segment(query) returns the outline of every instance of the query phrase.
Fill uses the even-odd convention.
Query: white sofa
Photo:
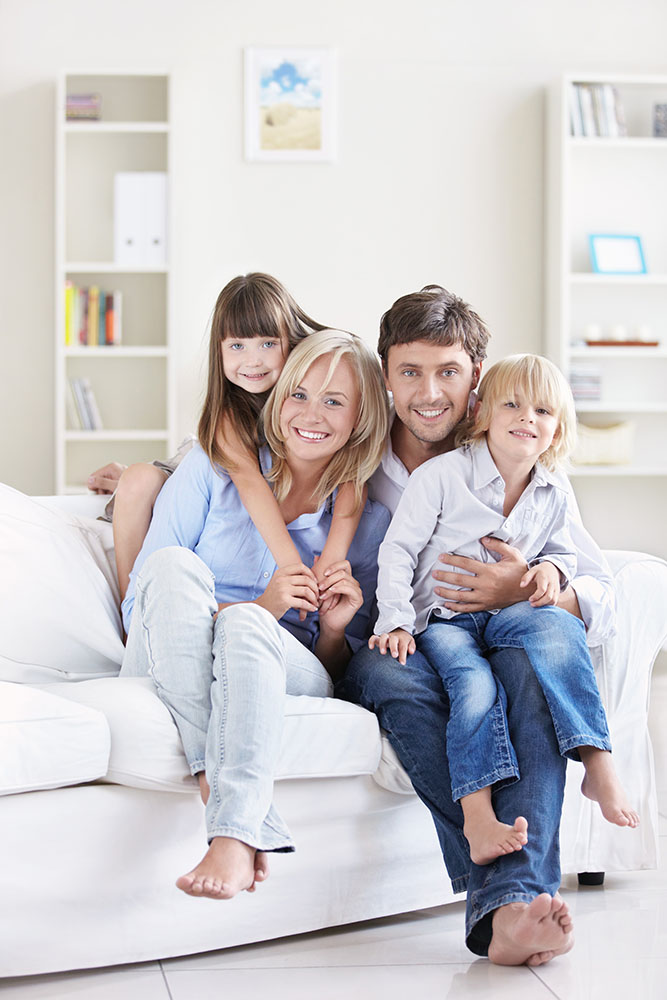
[[[453,899],[429,814],[416,795],[370,712],[333,699],[288,698],[284,744],[277,764],[276,803],[298,843],[296,854],[271,857],[272,876],[254,892],[227,902],[193,899],[176,890],[173,880],[199,859],[205,846],[203,808],[184,759],[174,725],[148,680],[115,677],[122,652],[110,528],[92,517],[103,507],[101,498],[47,498],[35,501],[0,485],[0,548],[3,553],[0,599],[0,976],[22,975],[154,959],[221,948],[445,903]],[[649,681],[654,658],[667,633],[667,564],[646,554],[609,552],[618,587],[619,629],[616,639],[596,653],[601,691],[607,707],[619,770],[641,812],[642,824],[636,832],[611,827],[579,792],[580,765],[570,764],[561,836],[563,872],[639,870],[656,867],[658,834],[654,773],[647,723]]]

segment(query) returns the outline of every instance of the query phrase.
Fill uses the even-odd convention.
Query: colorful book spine
[[[98,346],[99,342],[99,288],[96,286],[91,286],[89,290],[88,319],[87,342],[87,346]]]
[[[121,291],[106,292],[96,286],[81,288],[68,279],[65,283],[64,298],[64,342],[66,346],[112,346],[122,344],[122,295]]]

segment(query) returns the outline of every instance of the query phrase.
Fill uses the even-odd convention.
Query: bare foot
[[[573,945],[573,923],[567,905],[557,892],[553,898],[547,893],[541,893],[528,904],[521,902],[514,902],[501,907],[494,912],[492,926],[493,930],[488,956],[493,963],[501,965],[541,965],[570,950]]]
[[[478,818],[474,823],[464,822],[464,834],[469,842],[471,860],[477,865],[486,865],[499,856],[520,850],[527,842],[527,820],[523,817],[518,817],[513,826],[500,822],[492,815],[482,821]]]
[[[176,886],[187,894],[217,899],[230,899],[241,891],[253,887],[255,880],[255,860],[257,852],[247,844],[232,838],[217,837],[212,840],[208,850],[201,862],[190,872],[177,879]]]
[[[638,814],[630,807],[627,797],[614,768],[610,752],[590,747],[580,747],[579,751],[586,770],[581,789],[584,795],[599,804],[604,818],[611,823],[624,827],[636,828],[640,822]]]
[[[269,876],[270,872],[266,853],[261,851],[257,851],[255,857],[254,882],[245,890],[249,892],[254,892],[256,887],[256,882],[264,882]]]

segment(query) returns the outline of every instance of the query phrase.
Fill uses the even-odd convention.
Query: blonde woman
[[[528,839],[526,818],[518,816],[512,825],[498,821],[493,810],[491,792],[519,778],[516,756],[510,742],[504,706],[487,655],[500,646],[514,645],[526,652],[547,700],[562,756],[583,761],[586,772],[581,791],[599,804],[607,821],[634,828],[639,822],[617,777],[611,759],[609,733],[581,621],[555,606],[560,590],[569,584],[576,570],[576,552],[568,528],[569,485],[559,470],[574,444],[576,419],[571,391],[559,369],[546,359],[535,355],[515,355],[491,367],[481,382],[474,419],[461,435],[464,446],[428,461],[412,473],[379,553],[378,600],[379,616],[369,645],[404,662],[417,648],[441,678],[451,705],[446,741],[454,801],[460,801],[472,861],[483,866],[501,855],[522,849]],[[535,588],[529,600],[495,611],[460,613],[442,606],[434,593],[431,572],[442,551],[490,562],[494,556],[480,541],[491,536],[519,549],[527,564],[521,586]],[[460,587],[465,601],[465,575]]]
[[[147,537],[133,569],[122,611],[128,640],[122,675],[150,675],[178,727],[191,773],[198,775],[205,805],[209,848],[197,867],[177,880],[177,887],[192,895],[227,900],[268,875],[264,852],[294,850],[288,829],[272,805],[273,768],[280,746],[285,693],[328,696],[353,651],[364,643],[375,589],[378,548],[390,518],[384,506],[366,502],[347,558],[331,566],[319,586],[310,570],[326,544],[337,487],[352,482],[360,503],[364,484],[380,462],[388,427],[386,395],[378,361],[357,336],[328,329],[311,334],[290,352],[263,415],[267,445],[260,448],[259,460],[301,560],[279,569],[229,475],[196,445],[161,490]]]

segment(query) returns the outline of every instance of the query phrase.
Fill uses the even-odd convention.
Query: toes
[[[536,966],[545,964],[553,959],[556,953],[553,951],[542,951],[544,952],[539,952],[532,955],[528,958],[525,964],[529,966]]]

